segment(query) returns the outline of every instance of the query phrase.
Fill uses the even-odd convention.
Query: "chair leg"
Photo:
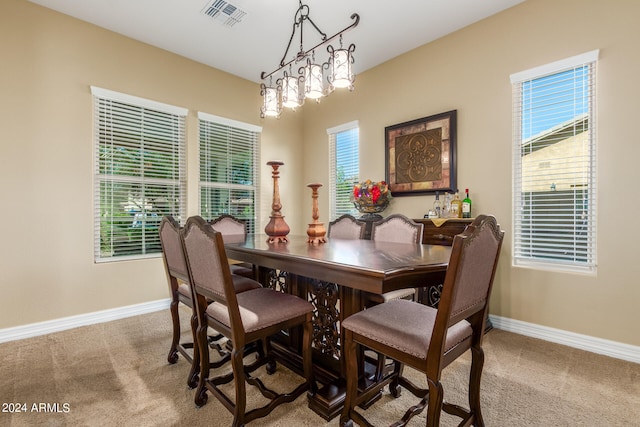
[[[427,379],[429,390],[427,414],[427,427],[436,427],[440,425],[440,418],[442,410],[443,400],[443,388],[440,382],[436,382],[428,378]]]
[[[480,390],[481,378],[484,362],[484,353],[482,348],[476,347],[471,347],[472,359],[469,383],[469,404],[471,413],[474,415],[475,420],[474,425],[477,427],[484,427],[483,417],[482,417],[480,401]]]
[[[346,393],[344,407],[340,419],[340,427],[353,427],[353,422],[350,416],[355,409],[355,404],[357,397],[358,376],[357,355],[357,344],[353,341],[352,332],[348,330],[344,330],[345,335],[344,340],[345,347],[343,356],[346,358]]]
[[[401,388],[399,384],[399,381],[403,374],[404,364],[394,360],[394,376],[392,381],[389,385],[389,390],[391,395],[395,398],[400,397],[401,393]]]
[[[199,326],[197,330],[197,338],[196,342],[199,350],[198,352],[200,356],[200,371],[198,385],[195,394],[195,399],[194,399],[196,406],[200,407],[207,403],[207,393],[206,382],[209,376],[209,372],[210,368],[209,363],[209,358],[207,338],[207,324],[203,326]]]
[[[178,353],[177,348],[179,344],[180,336],[180,322],[178,308],[179,302],[175,294],[170,304],[170,311],[172,319],[173,329],[173,334],[172,341],[169,353],[167,359],[170,364],[175,364],[178,359]]]
[[[277,364],[272,354],[271,349],[271,342],[269,337],[264,338],[255,343],[257,352],[258,359],[262,359],[266,358],[266,371],[269,375],[273,375],[277,369]]]
[[[193,358],[191,368],[189,374],[187,383],[190,388],[195,388],[198,384],[198,374],[200,367],[200,347],[198,343],[197,331],[198,325],[197,317],[195,311],[191,317],[191,325],[193,344]]]
[[[244,353],[243,348],[234,348],[231,355],[232,368],[233,370],[235,381],[235,393],[236,397],[234,409],[234,417],[232,427],[239,427],[244,426],[244,420],[246,408],[246,386],[244,369],[243,358]]]
[[[377,359],[375,375],[375,382],[380,382],[384,376],[384,374],[386,363],[386,357],[385,355],[381,353],[377,353]]]

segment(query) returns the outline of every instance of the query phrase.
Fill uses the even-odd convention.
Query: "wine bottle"
[[[454,218],[462,218],[462,200],[459,199],[459,194],[458,189],[456,189],[454,197],[452,201],[451,202],[451,216]]]
[[[441,203],[439,197],[439,193],[440,192],[436,191],[436,198],[433,204],[433,209],[435,213],[437,218],[440,218],[442,215],[442,208]]]
[[[464,200],[463,198],[462,205],[462,217],[465,218],[471,218],[471,212],[472,202],[469,196],[469,190],[465,188],[466,196]]]

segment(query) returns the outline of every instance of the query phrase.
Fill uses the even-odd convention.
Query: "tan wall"
[[[522,4],[399,57],[358,76],[354,94],[335,93],[317,105],[304,105],[305,164],[304,181],[328,182],[327,167],[328,162],[326,129],[352,120],[360,120],[361,160],[361,178],[384,179],[384,127],[454,109],[458,110],[458,188],[470,188],[474,213],[494,213],[507,233],[492,300],[491,314],[639,346],[640,338],[636,325],[640,324],[640,263],[636,260],[634,212],[640,212],[640,199],[635,196],[640,179],[640,169],[635,164],[640,156],[640,149],[635,128],[638,112],[640,52],[637,47],[640,31],[636,21],[640,13],[640,3],[632,0],[608,2],[597,0],[528,0]],[[512,267],[511,140],[511,95],[510,74],[589,51],[600,48],[598,75],[598,239],[597,244],[598,268],[596,276],[548,272]],[[387,213],[398,212],[420,218],[432,204],[433,196],[395,197]],[[319,200],[322,220],[327,221],[328,197],[326,191]],[[311,216],[308,204],[305,215]]]
[[[632,198],[640,177],[640,170],[634,164],[640,153],[634,125],[638,109],[635,100],[640,98],[640,54],[635,45],[640,36],[636,21],[640,6],[635,0],[532,0],[399,57],[358,76],[354,93],[336,92],[316,106],[310,102],[297,113],[286,113],[277,121],[259,119],[257,85],[20,0],[0,1],[0,137],[2,221],[4,228],[0,256],[0,329],[158,299],[168,296],[160,259],[102,264],[93,264],[91,97],[89,84],[189,108],[189,214],[197,213],[197,110],[264,126],[260,163],[273,159],[284,160],[281,184],[283,211],[293,232],[303,232],[312,212],[308,182],[328,182],[327,128],[353,120],[360,120],[362,178],[384,178],[384,126],[454,109],[458,109],[458,188],[470,187],[475,212],[495,213],[507,234],[492,301],[491,314],[640,346],[639,325],[640,269],[629,236],[634,236],[632,213],[640,211],[640,199]],[[601,49],[598,73],[599,94],[598,145],[598,273],[592,276],[530,270],[511,267],[511,97],[510,74],[597,48]],[[432,204],[433,196],[396,197],[388,213],[397,212],[420,218]],[[269,171],[261,170],[263,221],[269,220],[271,182]],[[328,222],[328,194],[321,188],[321,221]]]
[[[93,158],[91,85],[188,108],[189,112],[187,123],[189,176],[188,214],[198,214],[198,149],[197,110],[245,122],[263,126],[261,165],[273,158],[285,161],[282,174],[290,181],[282,183],[284,207],[293,205],[303,192],[290,184],[301,180],[301,119],[285,118],[278,121],[259,121],[260,95],[258,85],[22,0],[3,0],[0,4],[0,141],[1,222],[3,229],[0,251],[0,328],[15,326],[166,298],[168,293],[161,259],[94,264],[93,258]],[[267,220],[270,210],[271,169],[264,166],[260,174],[267,198],[260,203],[266,209],[261,216]]]

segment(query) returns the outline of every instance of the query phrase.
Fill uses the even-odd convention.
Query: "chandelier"
[[[327,37],[326,33],[322,32],[309,16],[309,7],[299,0],[299,7],[295,13],[293,28],[287,47],[277,69],[269,73],[262,71],[261,76],[261,94],[263,98],[263,104],[261,108],[261,117],[279,117],[283,107],[294,109],[302,105],[306,99],[315,99],[318,103],[320,98],[329,94],[336,88],[347,88],[352,91],[355,78],[353,71],[353,53],[356,47],[352,42],[347,49],[343,47],[342,33],[358,25],[360,17],[356,12],[351,15],[353,23],[332,36]],[[321,42],[305,51],[303,40],[303,28],[306,21],[319,33]],[[285,62],[296,32],[299,31],[300,45],[300,50],[293,58]],[[317,63],[315,57],[315,50],[325,45],[329,56],[326,63]],[[339,37],[339,49],[327,43]],[[325,88],[325,78],[328,84]]]

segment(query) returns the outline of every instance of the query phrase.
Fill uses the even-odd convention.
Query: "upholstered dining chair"
[[[329,222],[327,236],[328,238],[347,239],[364,239],[366,228],[366,223],[357,219],[351,215],[347,214],[344,214],[333,221]]]
[[[223,238],[240,239],[244,240],[247,232],[245,223],[232,215],[224,214],[208,222],[214,229],[222,234]],[[256,278],[255,270],[253,265],[246,263],[231,263],[231,273],[254,279]]]
[[[343,321],[347,379],[345,404],[340,420],[341,427],[353,426],[353,421],[361,425],[369,425],[363,415],[354,409],[362,402],[367,400],[388,383],[391,395],[398,398],[401,386],[422,400],[405,412],[401,421],[393,425],[405,425],[413,417],[427,408],[427,426],[438,426],[442,411],[461,418],[464,426],[484,426],[480,404],[480,386],[484,360],[484,354],[482,346],[489,300],[504,235],[493,216],[479,215],[463,233],[454,237],[451,255],[443,286],[442,295],[438,309],[407,300],[394,300],[354,314]],[[467,351],[471,350],[471,366],[468,388],[468,409],[445,402],[443,387],[440,381],[442,370]],[[387,355],[394,360],[394,370],[365,393],[358,394],[357,346],[363,346]],[[403,376],[404,364],[426,374],[428,389],[422,389]]]
[[[173,335],[172,342],[168,356],[168,361],[173,364],[177,362],[178,358],[178,353],[182,354],[189,362],[192,362],[192,357],[186,349],[193,348],[193,341],[185,343],[180,343],[180,329],[179,304],[182,303],[191,308],[192,304],[191,294],[188,283],[188,273],[186,263],[184,259],[180,238],[180,226],[174,218],[170,216],[166,216],[162,218],[159,228],[159,232],[162,250],[162,255],[170,291],[171,298],[170,309],[173,326]]]
[[[187,382],[190,387],[194,388],[197,384],[199,368],[199,358],[198,349],[194,344],[196,336],[197,318],[195,314],[192,296],[188,276],[188,271],[180,237],[181,225],[171,216],[163,216],[159,228],[159,232],[162,250],[162,255],[168,282],[171,300],[170,305],[170,311],[172,319],[173,332],[171,344],[167,359],[170,364],[177,363],[179,353],[192,365]],[[180,302],[192,309],[191,323],[192,341],[181,341],[181,331],[179,311]],[[232,279],[236,293],[260,287],[258,283],[245,277],[234,275]],[[206,338],[213,348],[214,342],[222,338],[221,335],[214,335]],[[192,356],[189,350],[193,352]]]
[[[401,243],[421,243],[424,224],[416,222],[402,214],[392,214],[372,224],[371,239],[378,241]]]
[[[312,304],[296,296],[275,291],[268,288],[259,288],[236,294],[234,290],[229,265],[224,246],[222,234],[216,231],[201,217],[197,216],[188,219],[181,233],[191,288],[195,303],[198,323],[197,342],[201,352],[199,381],[195,397],[196,406],[203,406],[207,400],[207,391],[211,392],[233,415],[233,426],[242,426],[254,419],[268,415],[277,405],[294,400],[307,389],[312,394],[316,389],[313,375],[311,354],[312,324]],[[262,381],[250,375],[258,368],[273,361],[269,337],[281,330],[302,325],[303,331],[301,346],[304,381],[288,393],[280,394],[266,388]],[[231,356],[232,373],[209,378],[210,372],[208,353],[206,349],[206,333],[209,326],[228,337],[232,343]],[[269,403],[261,407],[246,411],[246,383],[256,386]],[[266,351],[259,354],[255,361],[246,367],[243,362],[245,345],[255,342],[262,342]],[[219,386],[232,381],[235,386],[235,403]]]
[[[382,242],[420,244],[422,240],[423,229],[424,225],[416,222],[402,214],[392,214],[372,224],[371,236],[371,240]],[[366,308],[376,305],[399,299],[417,300],[418,292],[418,288],[406,288],[392,291],[381,294],[366,293],[364,297]],[[384,370],[387,362],[383,354],[378,354],[377,359],[375,377],[378,382],[384,374]]]
[[[423,229],[424,225],[416,222],[401,214],[392,214],[372,224],[371,240],[382,242],[420,244],[422,240]],[[374,294],[367,295],[367,300],[371,303],[381,303],[397,299],[414,299],[418,289],[412,288],[407,289],[402,289],[378,295]]]

